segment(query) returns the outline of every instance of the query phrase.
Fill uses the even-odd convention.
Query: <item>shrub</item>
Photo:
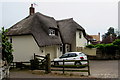
[[[120,46],[120,39],[116,39],[113,43],[115,45],[116,45]]]
[[[105,51],[105,53],[112,54],[114,54],[117,48],[115,45],[111,44],[106,44],[104,49]]]
[[[96,47],[92,44],[85,46],[88,48],[94,48]]]
[[[103,49],[105,46],[105,44],[99,44],[95,45],[95,48]]]

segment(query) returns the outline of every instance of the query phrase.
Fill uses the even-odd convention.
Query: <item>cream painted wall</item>
[[[71,51],[74,51],[72,52],[76,51],[76,37],[75,37],[72,42],[71,47]]]
[[[81,31],[77,30],[76,33],[76,47],[85,47],[87,43],[87,41],[85,37],[84,38],[82,31],[81,34],[81,38],[79,38],[79,32]]]
[[[55,45],[53,46],[49,46],[45,47],[45,54],[48,54],[49,53],[52,61],[53,59],[59,57],[62,53],[60,51],[60,45]]]
[[[50,46],[42,47],[38,47],[37,43],[36,42],[32,36],[33,35],[24,35],[22,36],[12,36],[12,42],[14,51],[13,54],[14,58],[14,62],[18,61],[16,62],[23,61],[30,61],[28,60],[33,59],[33,57],[34,53],[40,55],[44,55],[44,56],[48,53],[50,53],[51,57],[51,59],[53,59],[59,56],[60,54],[61,56],[60,47],[59,49],[60,45]]]
[[[12,36],[12,42],[14,51],[13,54],[14,57],[14,61],[30,61],[28,60],[33,59],[33,57],[34,53],[39,54],[41,53],[41,51],[37,44],[32,36],[33,35],[26,35],[22,36]]]

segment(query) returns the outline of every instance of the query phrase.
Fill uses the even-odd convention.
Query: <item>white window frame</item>
[[[55,36],[55,30],[53,29],[49,29],[49,35],[54,36]]]

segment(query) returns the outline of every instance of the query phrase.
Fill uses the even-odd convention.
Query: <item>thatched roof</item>
[[[55,45],[62,44],[59,34],[57,35],[59,36],[49,36],[49,28],[53,28],[57,30],[58,30],[56,21],[53,17],[49,17],[37,12],[37,13],[34,14],[27,17],[11,27],[12,28],[9,28],[7,35],[10,36],[25,35],[27,34],[28,36],[28,34],[33,35],[34,39],[35,39],[39,46],[44,46]]]
[[[85,30],[71,18],[70,19],[66,19],[57,21],[52,17],[49,17],[38,12],[36,13],[34,13],[34,14],[27,17],[14,25],[10,28],[9,29],[7,35],[10,36],[26,35],[33,35],[33,36],[37,43],[40,47],[43,46],[56,45],[60,44],[65,43],[71,44],[73,39],[75,39],[76,31],[79,30],[83,32],[84,38],[86,35]],[[52,28],[53,28],[58,31],[58,36],[49,36],[49,29]],[[60,35],[59,33],[60,31]]]
[[[57,21],[62,38],[63,42],[64,43],[71,44],[73,40],[74,38],[75,40],[76,32],[78,30],[82,31],[84,36],[86,35],[85,30],[78,24],[72,19],[74,18],[69,18],[71,19],[66,19]]]

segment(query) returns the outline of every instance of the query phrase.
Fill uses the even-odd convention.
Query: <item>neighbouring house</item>
[[[33,54],[35,53],[41,55],[45,55],[49,53],[51,58],[52,59],[53,59],[61,55],[66,52],[71,51],[77,51],[77,47],[85,47],[87,44],[86,34],[84,29],[71,18],[69,19],[61,20],[57,21],[52,17],[47,16],[40,13],[39,12],[35,13],[35,9],[34,9],[33,5],[31,5],[30,10],[30,15],[25,18],[8,29],[8,33],[7,34],[11,43],[12,43],[14,51],[13,54],[14,58],[14,62],[27,61],[28,61],[31,59],[33,59]]]
[[[100,38],[100,33],[97,34],[99,35],[87,35],[87,37],[89,44],[94,44],[95,45],[96,44],[100,44],[101,43]]]

